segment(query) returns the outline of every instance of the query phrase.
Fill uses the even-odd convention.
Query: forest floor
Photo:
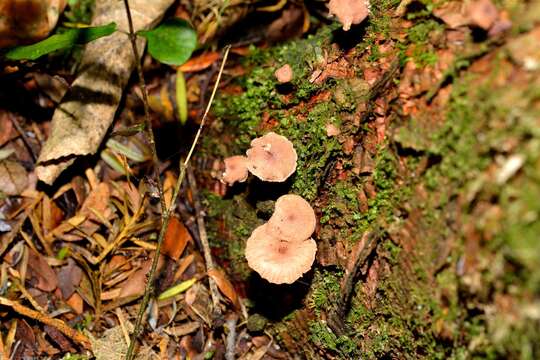
[[[233,44],[207,125],[190,166],[160,253],[155,291],[148,306],[145,329],[139,339],[138,358],[188,359],[417,359],[536,359],[540,357],[540,50],[540,1],[409,1],[383,0],[372,2],[368,19],[347,31],[326,16],[325,2],[280,2],[283,6],[224,11],[223,24],[227,31],[219,32],[181,68],[185,74],[189,119],[182,125],[173,115],[177,107],[173,93],[176,69],[143,57],[143,68],[148,86],[166,205],[170,205],[180,159],[186,154],[217,77],[223,44]],[[160,203],[153,188],[149,144],[142,132],[131,132],[144,116],[137,79],[127,85],[115,121],[97,154],[79,159],[50,186],[36,181],[36,160],[51,131],[51,117],[59,103],[54,98],[73,81],[77,53],[62,53],[13,70],[13,64],[2,64],[0,108],[0,359],[46,358],[81,359],[124,359],[156,246],[161,218]],[[315,208],[317,253],[313,269],[291,285],[272,285],[247,266],[244,254],[246,239],[271,216],[276,198],[289,192],[302,196]],[[291,140],[299,157],[296,172],[285,183],[271,183],[252,178],[230,187],[220,182],[224,157],[246,153],[252,139],[273,131]],[[280,82],[274,73],[286,64],[292,69],[292,78]],[[176,16],[195,16],[181,1],[173,6]],[[208,270],[207,240],[216,266]],[[201,40],[207,34],[194,21]]]

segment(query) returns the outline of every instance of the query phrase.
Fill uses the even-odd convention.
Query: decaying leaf
[[[0,162],[0,193],[7,195],[19,195],[22,191],[26,189],[28,182],[28,175],[26,171],[22,165],[18,162],[10,160],[5,160]]]
[[[57,286],[58,282],[56,274],[52,268],[48,264],[42,255],[30,249],[26,249],[29,251],[28,266],[28,275],[32,278],[36,279],[35,287],[41,290],[46,292],[50,292],[54,290]]]
[[[53,115],[51,133],[40,154],[36,171],[39,180],[51,185],[61,172],[73,163],[76,157],[95,153],[113,120],[124,88],[135,65],[131,45],[125,33],[128,29],[123,2],[113,2],[101,0],[96,2],[96,15],[93,20],[92,25],[101,25],[113,22],[118,24],[119,31],[107,37],[99,39],[87,45],[81,62],[79,74]],[[150,2],[142,0],[131,0],[130,5],[135,31],[150,28],[158,22],[167,8],[172,4],[173,0],[158,0]],[[143,49],[144,39],[138,39],[139,49]]]

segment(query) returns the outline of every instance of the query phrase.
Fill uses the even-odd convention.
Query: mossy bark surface
[[[215,118],[201,150],[204,156],[217,159],[245,152],[251,139],[272,130],[292,140],[299,157],[297,173],[284,184],[271,184],[252,179],[221,192],[214,189],[205,192],[209,233],[215,253],[249,302],[250,331],[268,330],[293,357],[354,359],[361,358],[501,358],[532,359],[540,357],[540,130],[540,2],[495,2],[513,23],[509,31],[493,36],[473,28],[459,28],[460,41],[455,41],[456,32],[433,14],[439,6],[429,1],[412,2],[408,8],[398,9],[396,1],[386,0],[373,5],[369,22],[346,33],[334,25],[326,25],[307,38],[253,52],[243,62],[248,72],[228,85],[214,107]],[[315,235],[319,251],[312,271],[290,287],[267,284],[248,268],[243,256],[245,242],[254,228],[269,218],[276,198],[289,192],[304,196],[316,209],[319,222]],[[286,63],[292,67],[294,76],[290,84],[278,84],[273,72]]]

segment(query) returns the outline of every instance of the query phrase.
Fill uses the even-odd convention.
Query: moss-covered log
[[[207,190],[205,198],[212,246],[251,304],[248,326],[252,332],[267,330],[291,353],[301,358],[510,358],[531,359],[540,357],[540,131],[540,2],[497,1],[499,16],[512,21],[512,29],[496,34],[471,25],[452,28],[445,21],[443,5],[427,0],[398,3],[392,0],[374,2],[369,21],[345,33],[335,25],[324,25],[315,35],[264,50],[253,50],[243,63],[251,71],[229,84],[215,107],[215,118],[202,150],[205,156],[215,158],[244,153],[251,139],[271,130],[292,140],[299,156],[297,173],[285,184],[274,185],[252,180],[229,189],[224,197]],[[271,286],[247,268],[243,255],[244,243],[253,229],[268,218],[276,197],[288,192],[302,195],[316,207],[319,223],[315,236],[319,250],[313,271],[291,286]],[[290,84],[278,84],[273,72],[286,63],[292,67],[294,76]]]

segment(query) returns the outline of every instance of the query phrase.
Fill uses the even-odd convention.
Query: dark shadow
[[[261,278],[257,273],[252,272],[247,282],[247,297],[255,304],[251,312],[259,314],[272,321],[279,321],[293,311],[303,307],[303,301],[310,288],[313,277],[313,272],[311,271],[292,284],[286,284],[280,285],[272,284]]]
[[[285,95],[291,94],[295,89],[295,87],[290,83],[286,83],[284,84],[280,84],[276,85],[276,89],[278,92],[279,93]]]
[[[257,202],[269,200],[276,200],[277,198],[290,192],[290,189],[294,179],[295,175],[293,175],[284,182],[264,182],[252,175],[248,181],[247,188],[248,194],[246,198],[247,202],[254,207],[256,207]]]
[[[473,41],[476,43],[480,43],[486,41],[488,38],[488,32],[481,28],[477,27],[472,27],[471,29],[471,33]]]
[[[361,42],[364,37],[366,33],[366,29],[369,22],[369,17],[360,24],[351,26],[350,30],[344,31],[341,27],[333,31],[332,36],[332,42],[335,42],[342,50],[346,51],[351,49]]]
[[[62,100],[62,103],[72,102],[78,102],[82,104],[99,104],[112,105],[118,102],[114,95],[107,93],[93,90],[88,88],[75,85],[67,92]]]

